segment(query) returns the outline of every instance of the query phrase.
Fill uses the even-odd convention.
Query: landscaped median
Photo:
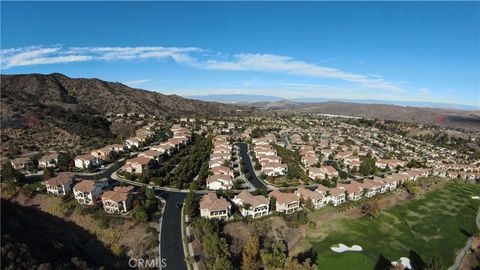
[[[480,205],[480,201],[471,198],[480,194],[480,185],[460,183],[446,183],[445,185],[426,194],[422,197],[393,207],[384,211],[376,218],[365,216],[357,219],[345,218],[339,218],[309,229],[306,233],[307,239],[311,244],[311,252],[316,258],[317,266],[321,269],[372,269],[376,266],[387,264],[393,261],[399,261],[401,257],[409,258],[414,269],[433,262],[442,265],[441,269],[445,269],[452,265],[456,255],[471,235],[479,233],[475,221]],[[338,253],[332,251],[331,246],[338,246],[339,242],[348,246],[357,245],[362,246],[362,251]],[[313,236],[317,238],[307,238]]]

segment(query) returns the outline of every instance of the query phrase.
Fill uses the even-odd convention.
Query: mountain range
[[[476,106],[472,105],[449,103],[418,101],[406,101],[384,100],[362,99],[317,98],[313,97],[288,99],[276,96],[265,95],[235,94],[216,94],[212,95],[184,96],[187,98],[206,101],[226,103],[237,103],[241,104],[261,102],[276,102],[284,100],[292,102],[321,103],[333,101],[353,103],[370,104],[381,104],[394,105],[406,107],[420,107],[444,109],[465,110],[480,110],[480,104]]]

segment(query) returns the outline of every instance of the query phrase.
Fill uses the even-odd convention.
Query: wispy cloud
[[[123,84],[131,86],[139,85],[152,81],[149,79],[144,79],[140,80],[135,80],[123,82]]]
[[[92,56],[79,54],[74,54],[74,53],[66,55],[61,54],[61,47],[52,47],[46,48],[35,46],[30,47],[0,50],[1,60],[1,67],[4,69],[21,66],[26,66],[44,64],[49,64],[68,63],[75,62],[88,61],[92,59]]]
[[[69,63],[74,62],[95,61],[111,61],[153,59],[171,59],[180,64],[184,64],[195,65],[196,59],[190,56],[188,53],[204,51],[200,49],[192,47],[179,48],[175,47],[75,47],[65,48],[61,46],[46,47],[40,46],[29,46],[29,47],[5,49],[0,50],[1,60],[1,69],[7,69],[22,66],[49,64]]]
[[[375,74],[358,74],[334,68],[302,61],[286,56],[267,54],[253,54],[247,53],[237,54],[232,57],[218,52],[213,52],[195,47],[64,47],[59,45],[47,47],[43,46],[34,46],[1,50],[1,69],[7,69],[22,66],[93,61],[128,61],[153,59],[158,60],[170,59],[179,64],[199,69],[233,71],[249,71],[285,74],[299,76],[331,79],[355,83],[367,88],[385,90],[396,92],[403,92],[402,88],[396,84],[383,78],[383,76]]]
[[[225,61],[209,60],[204,64],[205,69],[236,71],[255,71],[280,73],[310,77],[318,77],[353,82],[358,83],[369,88],[380,89],[394,91],[401,91],[402,89],[398,86],[377,76],[371,76],[352,73],[333,68],[318,65],[296,60],[291,57],[267,54],[236,54],[233,61]]]

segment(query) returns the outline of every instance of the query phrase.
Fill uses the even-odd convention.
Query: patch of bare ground
[[[59,217],[67,221],[73,222],[93,234],[109,248],[116,255],[125,254],[131,258],[157,257],[158,248],[157,223],[153,222],[143,223],[137,223],[127,217],[115,216],[104,214],[102,207],[96,210],[100,216],[110,217],[112,218],[109,222],[105,222],[105,219],[98,219],[89,214],[81,214],[75,211],[67,215],[63,212],[58,210],[61,199],[53,196],[42,194],[37,194],[31,197],[28,197],[18,192],[14,196],[9,199],[10,201],[23,206],[30,207],[34,207],[42,211]]]

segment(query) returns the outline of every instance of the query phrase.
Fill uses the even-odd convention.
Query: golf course
[[[430,262],[434,256],[443,264],[442,268],[446,269],[453,264],[457,252],[463,247],[470,236],[478,232],[475,219],[480,207],[480,201],[471,198],[480,194],[480,185],[460,183],[448,183],[418,198],[383,211],[378,217],[372,218],[365,216],[355,219],[341,218],[325,226],[311,230],[322,230],[322,240],[310,239],[312,250],[316,257],[316,262],[319,269],[374,269],[380,258],[385,258],[382,262],[397,261],[402,257],[410,258],[412,266]],[[349,251],[337,254],[330,249],[337,244],[344,244],[348,246],[357,245],[362,246],[362,251]]]

